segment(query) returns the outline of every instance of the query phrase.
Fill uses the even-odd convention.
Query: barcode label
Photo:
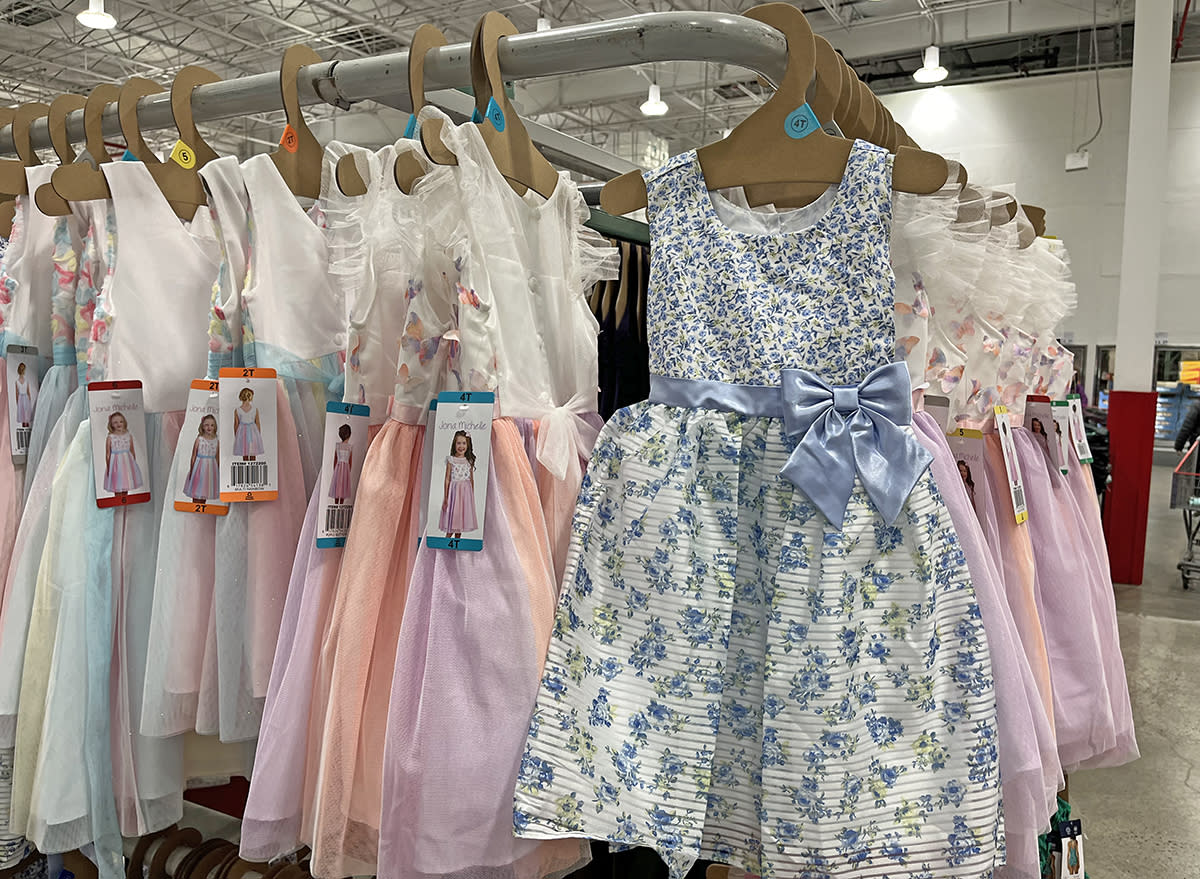
[[[31,428],[21,427],[16,428],[16,440],[18,453],[23,453],[28,451],[31,435]]]
[[[1018,512],[1027,509],[1024,495],[1023,486],[1013,486],[1012,491],[1014,502],[1014,507]]]
[[[232,483],[239,488],[262,488],[268,485],[268,466],[267,462],[252,461],[250,462],[232,462]]]
[[[353,505],[342,505],[326,507],[326,513],[324,530],[327,536],[347,536],[353,510]]]

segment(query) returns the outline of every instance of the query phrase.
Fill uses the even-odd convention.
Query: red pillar
[[[1113,582],[1136,585],[1142,584],[1154,448],[1154,438],[1157,402],[1157,392],[1113,391],[1110,396],[1107,423],[1109,434],[1112,481],[1105,502],[1105,533]]]

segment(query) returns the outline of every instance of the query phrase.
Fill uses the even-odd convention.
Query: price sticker
[[[170,154],[169,158],[181,167],[189,170],[194,168],[196,164],[196,156],[192,148],[181,140],[177,140],[174,145]]]

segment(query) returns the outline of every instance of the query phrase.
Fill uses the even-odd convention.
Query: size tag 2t
[[[1051,403],[1052,416],[1054,420],[1055,432],[1058,448],[1058,465],[1062,474],[1066,475],[1069,471],[1071,432],[1069,403],[1065,400],[1056,400]]]
[[[181,512],[225,516],[228,512],[228,505],[220,500],[220,477],[222,458],[219,431],[219,381],[196,380],[191,383],[185,413],[185,419],[179,435],[179,453],[176,457],[175,491],[173,499],[174,509]]]
[[[148,466],[148,451],[141,381],[95,382],[88,386],[88,405],[97,505],[103,508],[145,503],[151,500]]]
[[[184,169],[191,169],[195,167],[196,163],[196,156],[192,148],[181,140],[177,140],[172,149],[169,158]]]
[[[39,360],[37,347],[10,345],[5,349],[11,450],[14,463],[23,466],[27,457],[39,387]]]
[[[286,151],[293,154],[297,152],[299,147],[299,137],[295,129],[289,124],[287,124],[281,137],[280,144]]]
[[[227,502],[251,502],[275,500],[278,496],[278,424],[276,403],[277,383],[275,370],[266,368],[222,368],[219,374],[219,432],[222,463],[221,469],[220,500]]]
[[[1082,407],[1081,397],[1077,394],[1067,395],[1067,400],[1070,414],[1071,436],[1077,455],[1082,463],[1088,464],[1092,463],[1093,458],[1086,435],[1086,427]]]
[[[1085,872],[1083,848],[1084,839],[1081,827],[1081,821],[1077,819],[1065,822],[1059,825],[1059,833],[1061,846],[1060,867],[1059,879],[1083,879]]]
[[[370,408],[364,405],[329,402],[326,407],[323,460],[320,484],[322,507],[318,522],[316,545],[319,549],[344,546],[348,535],[359,480],[367,448]]]
[[[984,498],[988,496],[989,484],[983,433],[978,430],[959,428],[947,433],[947,442],[954,458],[957,470],[974,509],[980,517],[984,508]]]
[[[802,139],[822,128],[820,123],[811,107],[806,103],[794,110],[786,117],[784,127],[788,136],[794,139]]]
[[[1003,405],[996,405],[994,409],[996,430],[999,435],[1015,519],[1018,525],[1028,520],[1028,515],[1020,467],[1015,448],[1008,409]]]
[[[483,546],[491,431],[494,409],[494,394],[490,392],[441,392],[438,397],[432,436],[433,456],[429,487],[429,500],[425,542],[430,548],[480,552]]]
[[[1046,455],[1052,466],[1061,469],[1060,458],[1060,440],[1055,434],[1056,427],[1050,397],[1035,395],[1031,395],[1026,398],[1026,407],[1024,425],[1029,432],[1035,443]]]

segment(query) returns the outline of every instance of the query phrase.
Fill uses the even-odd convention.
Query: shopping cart
[[[1172,509],[1182,509],[1188,544],[1183,557],[1177,566],[1181,573],[1183,589],[1189,589],[1191,579],[1200,577],[1200,560],[1197,556],[1197,544],[1200,539],[1200,441],[1196,441],[1186,453],[1173,472],[1170,504]]]

